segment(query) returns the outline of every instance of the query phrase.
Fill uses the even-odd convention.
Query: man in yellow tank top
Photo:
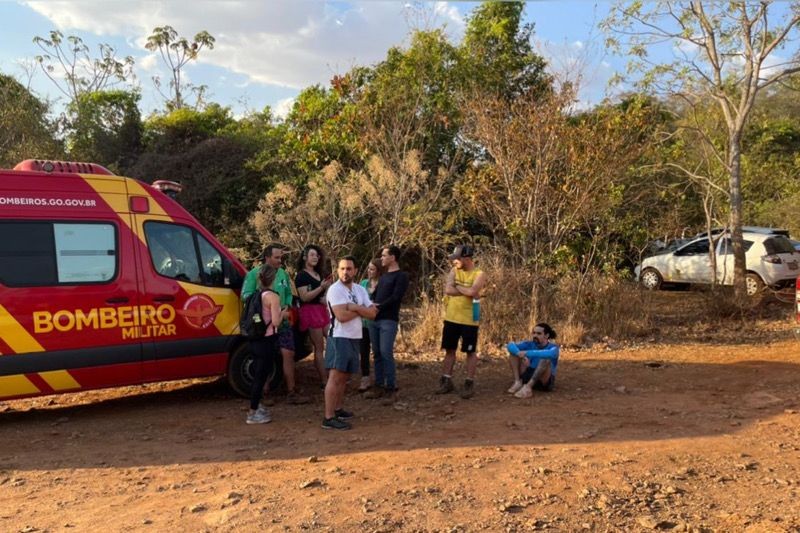
[[[477,365],[477,348],[480,304],[479,299],[487,277],[473,262],[474,249],[468,245],[458,245],[449,257],[453,264],[453,268],[445,279],[445,312],[441,346],[445,351],[440,387],[435,393],[444,394],[454,391],[452,378],[459,338],[461,342],[461,351],[467,354],[467,375],[463,389],[459,392],[463,399],[471,398],[474,394],[474,382]]]

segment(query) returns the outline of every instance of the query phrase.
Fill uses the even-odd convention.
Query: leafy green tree
[[[63,146],[55,137],[55,126],[48,118],[48,104],[40,100],[12,77],[0,73],[0,168],[8,168],[25,159],[38,158],[46,158],[59,159],[63,158]]]
[[[123,174],[135,163],[141,151],[142,145],[142,124],[138,104],[140,97],[138,92],[116,90],[91,92],[79,95],[77,101],[69,106],[67,137],[70,156],[73,160],[96,162],[106,166],[113,171]]]
[[[162,82],[158,76],[152,78],[157,89],[165,100],[168,110],[179,110],[186,106],[185,97],[186,92],[194,92],[197,97],[197,104],[201,103],[206,87],[187,84],[182,80],[182,70],[188,62],[196,60],[202,48],[214,49],[215,38],[205,30],[196,34],[191,42],[185,37],[180,37],[175,29],[168,25],[156,27],[148,38],[145,47],[151,51],[158,51],[164,63],[171,70],[171,76],[166,93],[162,87]]]
[[[548,89],[551,81],[545,71],[546,63],[544,59],[533,51],[531,43],[533,24],[522,24],[524,2],[485,2],[476,8],[469,18],[464,38],[460,48],[464,72],[468,86],[473,90],[489,92],[510,99],[525,95],[531,91],[540,92]]]

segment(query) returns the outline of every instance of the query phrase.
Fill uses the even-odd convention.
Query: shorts
[[[280,349],[295,352],[295,347],[294,336],[292,327],[285,320],[278,329],[278,340]]]
[[[555,379],[555,375],[551,374],[546,384],[540,381],[536,381],[532,387],[535,390],[548,392],[554,390]],[[535,368],[528,367],[523,374],[519,377],[524,384],[530,381],[535,371]]]
[[[300,331],[305,331],[309,329],[316,329],[323,328],[329,325],[331,321],[327,308],[324,304],[314,303],[302,304],[299,309],[299,321]]]
[[[360,365],[360,345],[361,339],[355,339],[340,337],[329,337],[327,341],[325,353],[325,365],[326,369],[333,369],[347,373],[357,373]]]
[[[477,351],[478,333],[478,325],[467,325],[450,322],[445,319],[443,328],[441,348],[445,350],[457,350],[459,338],[461,341],[461,351],[467,353],[473,353]]]

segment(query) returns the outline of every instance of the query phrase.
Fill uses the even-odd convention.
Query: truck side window
[[[216,287],[221,287],[225,286],[222,264],[222,256],[220,252],[200,234],[197,234],[197,240],[200,253],[201,262],[205,284]]]
[[[157,273],[166,277],[182,281],[208,286],[221,287],[225,286],[222,264],[222,254],[205,238],[195,230],[189,227],[177,224],[153,221],[149,221],[144,224],[145,234],[153,266]]]
[[[117,271],[117,238],[115,226],[107,223],[68,223],[41,221],[13,221],[0,223],[0,282],[8,286],[46,286],[103,283],[115,279]]]
[[[192,230],[188,227],[175,224],[156,222],[146,222],[144,227],[153,266],[157,273],[163,276],[181,281],[196,283],[201,282],[199,265]]]

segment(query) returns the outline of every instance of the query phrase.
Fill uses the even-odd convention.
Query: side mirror
[[[227,258],[223,258],[222,264],[224,279],[224,286],[239,290],[243,284],[244,278],[241,274]]]

